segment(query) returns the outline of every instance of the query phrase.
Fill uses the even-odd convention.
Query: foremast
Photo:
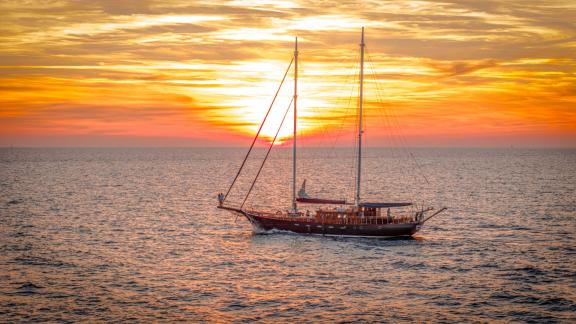
[[[296,171],[297,165],[296,161],[297,147],[297,92],[298,68],[298,39],[296,36],[295,40],[294,61],[295,62],[294,69],[294,85],[293,110],[294,114],[293,121],[293,159],[292,192],[292,209],[295,214],[297,212],[296,189]]]
[[[358,131],[358,147],[357,166],[356,185],[355,204],[356,208],[360,206],[361,181],[362,149],[362,145],[363,125],[362,121],[363,113],[362,111],[363,107],[363,90],[364,68],[364,49],[365,45],[364,40],[364,27],[362,27],[362,31],[360,47],[360,55],[361,63],[360,61],[359,94],[359,107],[358,118],[359,122]]]

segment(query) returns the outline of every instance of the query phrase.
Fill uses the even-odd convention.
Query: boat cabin
[[[367,223],[384,224],[394,222],[411,222],[415,220],[416,215],[404,215],[400,217],[391,217],[390,208],[397,207],[411,206],[411,203],[364,203],[357,207],[355,206],[347,208],[338,207],[336,208],[321,208],[317,210],[314,219],[316,222],[337,224],[358,223]]]

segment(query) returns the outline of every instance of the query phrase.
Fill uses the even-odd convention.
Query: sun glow
[[[356,120],[360,26],[366,26],[365,115],[369,138],[384,138],[387,130],[379,109],[396,115],[408,137],[423,145],[456,145],[506,143],[501,145],[542,143],[546,145],[574,146],[576,136],[574,31],[562,22],[573,20],[574,3],[561,0],[548,4],[507,2],[498,6],[467,3],[404,0],[392,2],[334,3],[329,6],[300,1],[236,0],[223,3],[174,1],[165,2],[79,1],[40,1],[31,6],[27,2],[11,1],[0,2],[2,20],[1,47],[0,146],[37,141],[42,146],[44,138],[53,136],[97,138],[96,145],[107,145],[106,136],[131,136],[145,138],[180,138],[179,145],[243,145],[258,129],[292,56],[294,37],[299,37],[298,132],[302,139],[333,135]],[[272,141],[293,95],[293,71],[290,71],[261,135],[264,141]],[[287,114],[277,139],[277,145],[289,144],[292,138],[293,110]],[[380,91],[375,91],[374,73]]]
[[[230,109],[230,114],[238,123],[237,129],[248,134],[256,133],[279,87],[282,77],[282,73],[286,71],[288,63],[284,62],[271,61],[246,63],[235,68],[238,72],[243,74],[243,78],[250,80],[226,90],[230,98],[223,103],[237,108]],[[332,94],[329,89],[334,84],[321,82],[315,82],[317,77],[301,70],[298,82],[299,92],[297,104],[298,123],[297,128],[299,132],[308,133],[313,132],[322,126],[322,124],[308,122],[315,117],[325,117],[330,114],[334,104],[329,98]],[[294,110],[293,98],[294,92],[293,66],[288,74],[272,108],[261,130],[261,136],[271,141],[278,131],[277,143],[283,143],[293,136]],[[324,77],[331,73],[327,69]],[[323,75],[318,71],[314,71],[319,76]],[[284,114],[286,116],[283,123]]]

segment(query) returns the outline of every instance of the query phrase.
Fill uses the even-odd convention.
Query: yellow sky
[[[236,146],[245,144],[256,130],[292,57],[294,36],[299,36],[300,57],[299,66],[299,129],[312,146],[327,138],[346,145],[355,119],[360,28],[365,25],[367,42],[366,117],[368,144],[376,146],[396,145],[390,134],[401,132],[411,146],[576,146],[576,3],[572,1],[414,1],[335,2],[315,1],[185,1],[181,0],[19,1],[0,1],[0,145],[47,146]],[[269,124],[263,129],[264,137],[270,139],[290,100],[293,79],[290,73]],[[280,134],[282,141],[289,140],[291,117]]]

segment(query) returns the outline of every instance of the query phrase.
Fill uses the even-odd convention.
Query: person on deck
[[[218,196],[218,198],[219,206],[222,207],[224,202],[224,198],[225,198],[223,193],[219,193]]]

